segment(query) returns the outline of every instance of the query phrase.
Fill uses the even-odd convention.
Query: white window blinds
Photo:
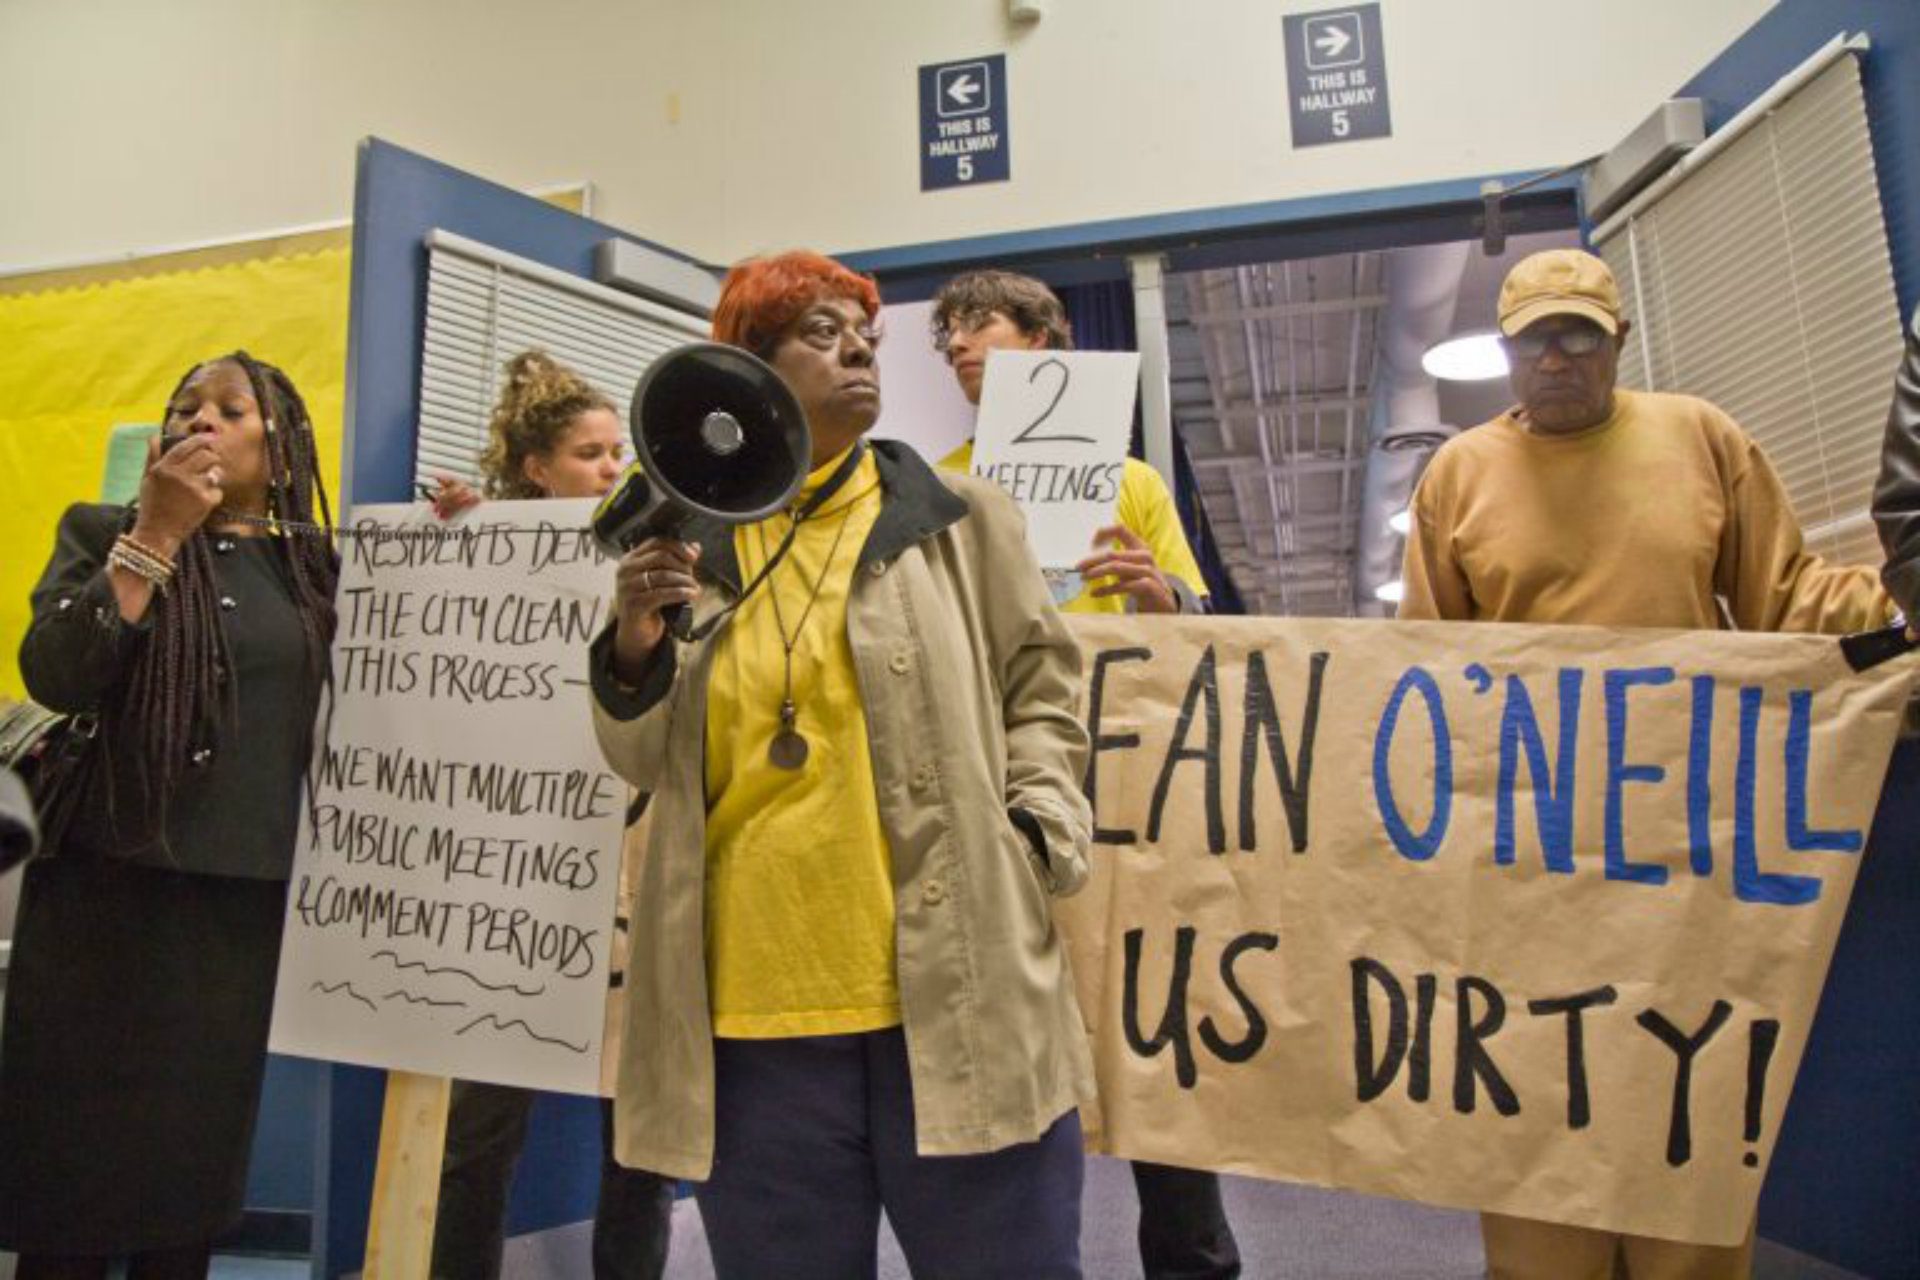
[[[575,370],[615,402],[623,422],[639,375],[658,355],[678,345],[708,337],[707,325],[700,319],[445,232],[435,231],[429,236],[430,267],[415,478],[452,475],[478,482],[477,462],[486,440],[488,419],[503,381],[503,363],[522,350],[537,346]]]
[[[1726,410],[1758,441],[1780,474],[1812,550],[1838,561],[1878,564],[1881,558],[1868,510],[1902,337],[1856,57],[1842,54],[1710,158],[1674,182],[1656,184],[1645,201],[1601,228],[1595,239],[1621,286],[1634,327],[1619,365],[1621,385],[1701,396]]]

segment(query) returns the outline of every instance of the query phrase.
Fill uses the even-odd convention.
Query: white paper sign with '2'
[[[1137,353],[993,350],[988,356],[972,456],[972,473],[995,481],[1021,505],[1029,521],[1029,538],[1040,564],[1054,580],[1056,599],[1078,594],[1079,582],[1071,568],[1092,553],[1095,533],[1113,522],[1132,423],[1139,364]]]
[[[359,507],[345,540],[333,658],[334,700],[293,867],[271,1046],[278,1053],[581,1094],[596,1092],[627,787],[604,766],[590,726],[587,649],[609,611],[613,572],[585,533],[593,505],[585,501],[485,502],[453,526],[438,526],[419,504]]]

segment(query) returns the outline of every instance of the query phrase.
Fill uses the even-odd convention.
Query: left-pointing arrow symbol
[[[981,87],[969,74],[963,74],[949,83],[947,92],[961,106],[971,106],[974,98],[979,92]]]
[[[1331,58],[1340,56],[1351,42],[1352,38],[1346,30],[1335,25],[1327,29],[1315,39],[1323,57]]]

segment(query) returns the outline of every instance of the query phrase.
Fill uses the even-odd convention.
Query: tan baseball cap
[[[1498,324],[1502,333],[1511,337],[1545,317],[1564,314],[1588,319],[1613,335],[1620,331],[1621,302],[1615,279],[1606,264],[1598,257],[1580,250],[1560,249],[1533,254],[1512,267],[1503,284],[1498,303]]]

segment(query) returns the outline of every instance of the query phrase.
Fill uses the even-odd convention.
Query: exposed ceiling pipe
[[[1399,578],[1404,541],[1388,527],[1388,519],[1407,506],[1417,478],[1434,449],[1457,429],[1441,422],[1437,382],[1420,367],[1424,351],[1450,334],[1461,283],[1472,245],[1462,242],[1395,249],[1387,255],[1385,290],[1387,300],[1378,330],[1369,421],[1369,447],[1361,497],[1353,583],[1356,615],[1383,616],[1388,610],[1374,596],[1378,585]]]

